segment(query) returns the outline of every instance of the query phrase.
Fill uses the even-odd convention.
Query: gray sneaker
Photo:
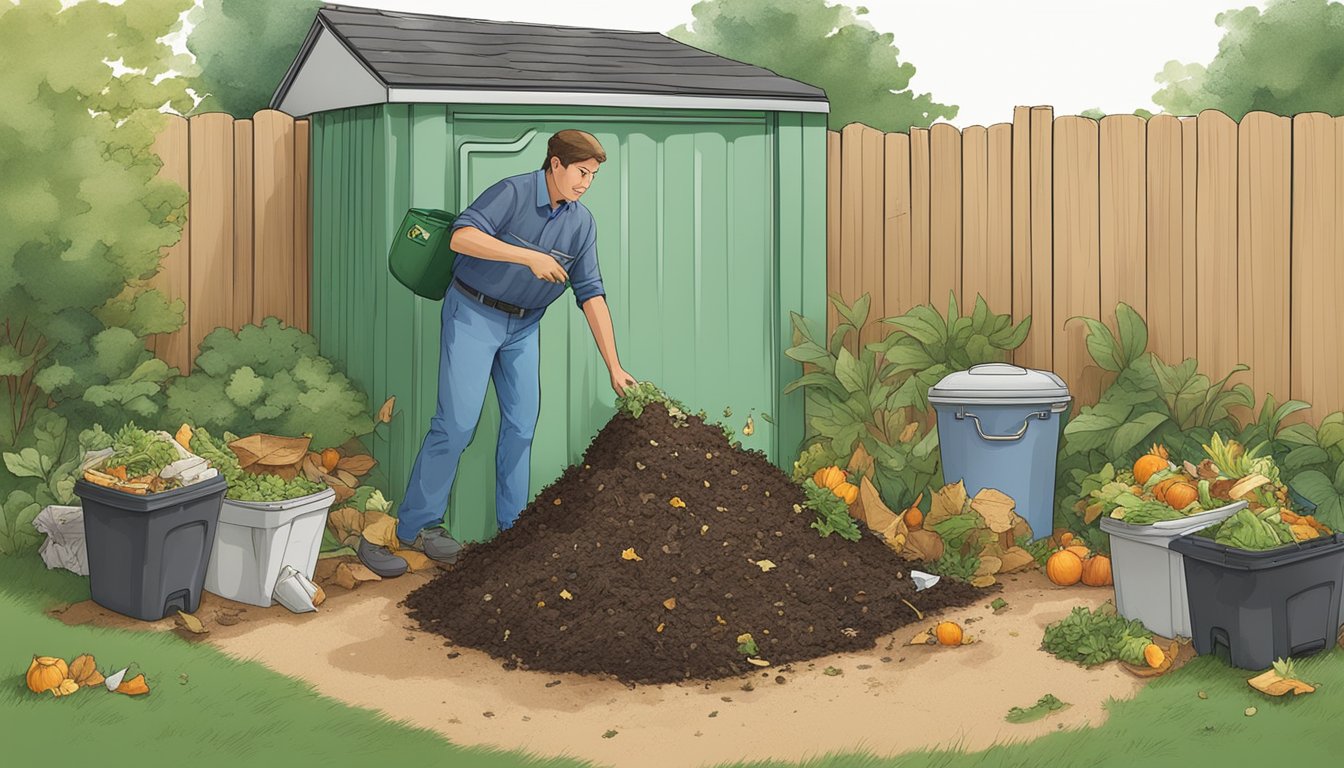
[[[442,527],[435,526],[422,529],[413,542],[407,542],[398,538],[403,548],[423,552],[429,559],[448,564],[455,564],[462,549],[462,545],[448,534]]]
[[[370,542],[360,535],[357,551],[358,558],[363,564],[380,577],[387,578],[396,578],[407,572],[409,566],[405,559],[395,554],[385,547],[379,546]]]

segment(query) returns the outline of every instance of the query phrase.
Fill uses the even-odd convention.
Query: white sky
[[[1140,107],[1157,111],[1150,97],[1159,88],[1153,78],[1169,60],[1206,63],[1215,55],[1223,30],[1213,22],[1218,11],[1263,4],[1244,0],[867,0],[852,0],[848,6],[867,5],[867,21],[880,32],[893,32],[900,57],[918,68],[910,88],[961,108],[953,123],[959,126],[1011,121],[1014,105],[1053,105],[1057,114],[1074,114],[1095,106],[1106,112],[1130,112]],[[487,19],[664,32],[692,19],[690,0],[584,0],[577,2],[562,0],[347,0],[348,5]]]

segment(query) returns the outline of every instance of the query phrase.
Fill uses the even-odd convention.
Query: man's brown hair
[[[549,169],[551,157],[557,157],[563,166],[567,167],[573,163],[595,158],[599,164],[606,161],[606,155],[604,149],[593,135],[583,131],[572,129],[558,131],[549,139],[547,154],[542,166],[542,170]]]

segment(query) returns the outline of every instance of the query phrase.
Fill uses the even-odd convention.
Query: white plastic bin
[[[1179,519],[1144,525],[1132,525],[1108,516],[1100,518],[1100,528],[1110,535],[1112,569],[1117,613],[1127,619],[1137,619],[1153,632],[1168,638],[1191,636],[1191,621],[1183,556],[1169,548],[1171,541],[1227,519],[1248,505],[1246,501],[1237,501],[1225,506]]]
[[[334,490],[328,488],[318,493],[281,502],[250,502],[224,499],[205,581],[205,590],[225,598],[263,607],[272,605],[275,585],[285,566],[290,566],[311,580],[316,563],[329,510],[335,498]]]

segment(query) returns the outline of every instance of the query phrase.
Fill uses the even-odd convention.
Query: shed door
[[[771,140],[764,116],[717,120],[581,118],[559,124],[520,116],[454,116],[454,163],[459,170],[457,194],[463,208],[498,179],[539,169],[552,133],[575,127],[597,135],[608,156],[584,200],[597,223],[599,262],[623,367],[639,380],[651,380],[689,407],[732,426],[745,447],[768,451],[773,444],[773,425],[761,417],[774,407],[776,359],[783,352],[776,321]],[[596,433],[613,416],[615,395],[583,314],[568,291],[548,309],[541,326],[541,412],[532,451],[530,492],[533,496],[581,457]],[[492,386],[476,434],[461,463],[448,519],[453,534],[473,541],[494,535],[494,458],[499,418]],[[426,360],[420,374],[425,385],[435,386],[436,362]],[[754,435],[744,436],[741,427],[753,415]]]

